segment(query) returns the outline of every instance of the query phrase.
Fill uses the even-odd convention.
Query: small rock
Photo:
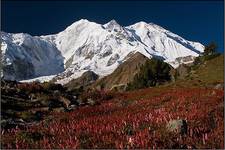
[[[216,89],[223,89],[224,87],[224,85],[222,84],[218,84],[213,88]]]
[[[80,99],[78,99],[77,102],[79,106],[84,106],[86,104]]]
[[[70,100],[67,99],[67,98],[60,96],[59,99],[59,101],[63,103],[64,104],[67,109],[71,103]]]
[[[68,110],[73,110],[77,108],[77,105],[70,105],[68,108]]]
[[[167,125],[167,129],[172,132],[177,132],[181,134],[182,135],[187,134],[187,130],[188,126],[186,121],[181,119],[177,119],[179,120],[173,120],[169,121],[169,123]]]
[[[93,100],[89,98],[88,100],[87,98],[87,102],[89,105],[93,105],[92,106],[96,104],[97,103]]]
[[[52,111],[60,113],[61,112],[65,112],[65,108],[64,107],[61,107],[57,108],[53,108]]]

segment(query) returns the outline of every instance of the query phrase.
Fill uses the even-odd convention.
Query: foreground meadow
[[[159,88],[151,88],[122,93],[114,93],[112,100],[103,100],[100,104],[96,104],[92,106],[84,106],[70,112],[52,113],[46,116],[42,122],[28,126],[18,127],[1,131],[1,142],[2,148],[7,149],[15,148],[15,149],[38,148],[44,149],[57,148],[63,149],[68,148],[154,148],[217,148],[224,149],[224,93],[222,89],[165,87]]]

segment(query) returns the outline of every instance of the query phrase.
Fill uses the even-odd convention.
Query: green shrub
[[[193,62],[194,66],[193,64],[192,69],[197,69],[199,65],[200,65],[206,62],[207,61],[217,57],[221,55],[220,53],[212,53],[214,54],[200,56],[196,58],[195,59],[194,64]]]
[[[155,86],[171,79],[170,74],[170,66],[166,63],[160,60],[153,58],[149,60],[148,59],[145,64],[140,67],[140,72],[134,76],[134,78],[133,82],[129,83],[128,82],[127,90],[129,90],[143,88],[151,86]]]
[[[51,97],[48,95],[43,95],[45,94],[41,95],[38,97],[38,99],[41,104],[41,105],[45,106],[49,106],[49,105],[51,102]]]
[[[217,47],[216,43],[215,42],[211,42],[210,44],[205,46],[204,53],[202,54],[207,55],[211,55],[215,53],[216,53]]]
[[[57,90],[61,91],[65,91],[64,87],[60,84],[56,84],[51,82],[45,82],[42,84],[42,88],[43,87],[45,91],[53,91]]]
[[[19,116],[20,118],[26,121],[29,121],[37,119],[36,118],[35,114],[34,114],[30,112],[24,111],[25,112],[21,112]]]
[[[99,101],[112,99],[114,97],[114,93],[111,91],[106,91],[94,90],[91,90],[84,92],[80,95],[80,99],[84,102],[87,102],[88,99],[91,99],[95,101],[95,102],[99,102]]]

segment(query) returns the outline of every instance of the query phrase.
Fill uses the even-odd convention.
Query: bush
[[[42,88],[43,86],[44,90],[49,91],[53,91],[57,90],[61,91],[65,91],[64,87],[60,84],[57,84],[49,82],[44,82],[42,85]]]
[[[19,92],[29,94],[32,93],[36,93],[42,91],[42,88],[39,83],[31,82],[33,83],[21,83],[17,85],[17,91],[21,91]]]
[[[129,83],[127,87],[127,90],[129,90],[143,88],[151,86],[155,86],[171,79],[170,74],[170,69],[171,69],[169,65],[160,60],[153,58],[149,60],[146,63],[140,67],[140,72],[134,76],[134,78],[133,82]]]
[[[212,42],[210,44],[205,46],[204,53],[204,55],[212,55],[212,54],[216,53],[217,47],[216,43]]]
[[[44,95],[39,95],[38,99],[41,105],[44,106],[49,106],[51,102],[51,97],[48,95],[46,95],[42,94]]]
[[[26,121],[29,121],[37,119],[36,118],[35,114],[32,113],[27,111],[23,111],[25,112],[21,112],[20,117],[21,118]]]
[[[195,65],[191,68],[195,69],[199,66],[197,65],[200,65],[204,63],[204,62],[212,59],[217,57],[221,55],[220,53],[212,53],[214,54],[200,56],[195,58],[195,60],[193,64]]]
[[[97,102],[97,101],[108,100],[113,98],[113,92],[109,91],[105,91],[101,90],[103,91],[97,90],[90,90],[86,92],[83,92],[80,96],[80,97],[83,102],[87,102],[88,99],[91,99]]]

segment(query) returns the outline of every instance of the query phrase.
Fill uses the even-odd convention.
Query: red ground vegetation
[[[2,148],[53,148],[140,148],[217,148],[224,149],[224,95],[223,90],[192,88],[181,89],[177,88],[151,88],[115,95],[112,100],[103,101],[100,105],[88,106],[81,107],[71,112],[59,113],[52,114],[43,121],[36,125],[6,130],[1,130],[1,140]],[[187,134],[183,135],[176,132],[171,132],[167,130],[166,126],[170,120],[179,118],[187,121],[188,128]]]

